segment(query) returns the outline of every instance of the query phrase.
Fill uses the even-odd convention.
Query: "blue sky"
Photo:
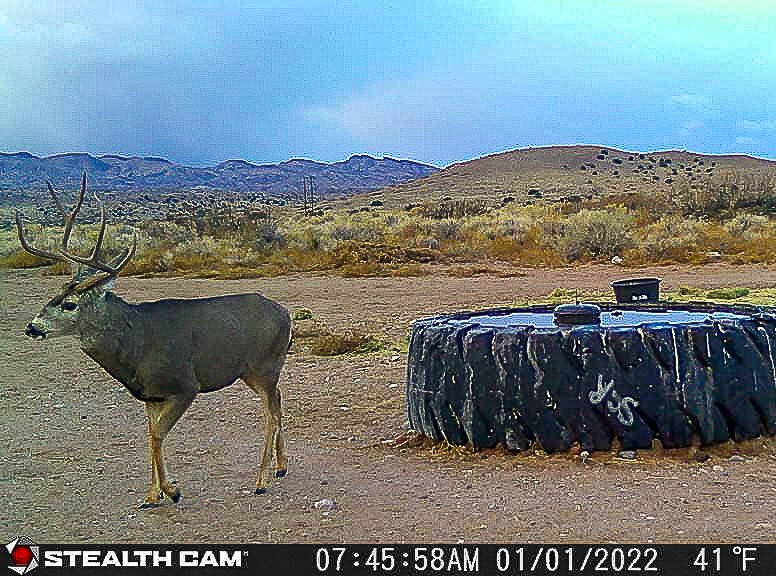
[[[776,3],[756,0],[512,1],[280,2],[194,1],[112,2],[2,0],[0,8],[0,150],[46,154],[75,151],[163,156],[195,166],[237,157],[267,163],[299,156],[334,162],[355,153],[411,158],[442,165],[516,147],[557,144],[588,143],[643,150],[683,148],[710,153],[742,152],[776,159]]]

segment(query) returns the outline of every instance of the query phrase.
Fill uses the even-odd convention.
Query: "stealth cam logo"
[[[11,563],[8,568],[18,574],[23,575],[28,573],[38,566],[40,553],[39,546],[26,537],[19,537],[7,544],[6,547],[10,556]]]

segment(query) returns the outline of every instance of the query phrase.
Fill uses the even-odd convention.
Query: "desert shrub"
[[[441,240],[448,240],[460,238],[461,228],[461,223],[453,219],[445,219],[434,223],[433,229],[435,233],[434,236]]]
[[[722,187],[714,186],[709,182],[691,184],[686,179],[672,185],[672,191],[670,196],[672,204],[685,214],[690,215],[706,215],[718,217],[729,211],[733,205],[732,189],[726,186]]]
[[[758,189],[744,202],[739,203],[740,208],[750,208],[765,213],[772,213],[776,212],[776,185],[764,186]]]
[[[567,222],[557,218],[548,218],[540,221],[539,225],[542,231],[542,235],[548,238],[553,238],[562,237],[566,232],[567,226]]]
[[[161,244],[165,243],[180,244],[185,244],[194,241],[198,234],[195,226],[164,221],[146,220],[139,224],[139,232],[140,238],[145,240],[151,244]],[[113,236],[109,233],[108,240]]]
[[[644,230],[638,246],[645,262],[686,261],[700,249],[698,241],[699,237],[702,233],[702,223],[695,219],[690,219],[675,215],[670,215],[649,226]]]
[[[576,299],[579,295],[578,290],[568,288],[558,287],[548,294],[548,299],[566,301],[572,299]]]
[[[410,263],[391,268],[389,271],[390,276],[395,277],[416,277],[425,275],[429,272],[419,264]]]
[[[351,353],[366,353],[379,351],[382,347],[379,341],[372,336],[355,330],[348,330],[343,333],[336,333],[329,330],[324,330],[314,338],[311,347],[311,351],[314,355],[323,356],[333,356]]]
[[[508,237],[520,244],[526,243],[531,240],[531,234],[540,233],[536,228],[535,224],[525,219],[511,218],[495,222],[492,228],[492,238],[499,237]]]
[[[277,222],[273,220],[258,222],[255,228],[255,245],[258,250],[266,250],[284,246],[286,242],[285,236],[280,230]]]
[[[612,257],[633,245],[632,232],[634,225],[634,217],[622,205],[608,210],[590,210],[584,209],[568,218],[563,235],[560,240],[565,256],[571,261],[589,258]]]
[[[376,242],[382,241],[384,237],[383,231],[369,223],[357,220],[349,222],[340,222],[332,226],[329,231],[330,238],[338,242],[343,241]]]
[[[280,228],[279,232],[284,238],[283,244],[298,250],[313,251],[330,250],[343,242],[375,243],[384,241],[386,234],[385,220],[382,214],[364,213],[357,212],[353,214],[328,212],[321,216],[302,219],[294,218],[287,219]]]
[[[748,288],[730,287],[726,288],[721,288],[709,290],[706,294],[708,298],[729,300],[741,298],[749,295],[750,291]]]
[[[433,250],[440,250],[440,243],[438,239],[431,237],[423,237],[417,246],[427,248]]]
[[[438,251],[421,248],[415,248],[386,244],[363,244],[352,241],[342,243],[333,249],[329,254],[334,265],[341,266],[358,263],[373,264],[385,264],[426,263],[439,260],[441,255]]]
[[[346,278],[367,277],[384,275],[385,271],[385,266],[375,262],[356,262],[341,265],[339,268],[339,274]]]
[[[701,298],[704,294],[704,290],[700,288],[689,286],[683,286],[685,285],[679,287],[677,291],[679,295],[683,296],[687,296]]]
[[[315,251],[320,250],[324,244],[324,240],[322,230],[315,228],[306,228],[302,235],[302,240],[300,248],[304,250]]]
[[[591,199],[584,202],[582,207],[590,209],[605,209],[614,205],[621,205],[638,215],[639,219],[643,221],[654,221],[665,215],[666,211],[670,212],[675,210],[670,198],[670,194],[662,190],[655,190],[648,193],[642,192],[624,192]]]
[[[435,221],[424,219],[418,220],[420,221],[408,223],[398,237],[406,239],[409,245],[413,247],[429,248],[434,250],[438,250],[445,244],[449,244],[462,238],[463,223],[452,219],[446,219]]]
[[[293,316],[293,320],[300,321],[312,319],[313,315],[312,311],[306,308],[298,308],[294,310]]]
[[[731,235],[743,239],[750,240],[765,233],[768,227],[768,218],[764,216],[751,214],[747,213],[743,213],[736,216],[724,224],[724,229]]]
[[[203,276],[216,276],[231,269],[252,269],[258,261],[251,247],[242,246],[236,238],[228,239],[218,239],[208,236],[194,238],[188,243],[174,243],[153,238],[144,238],[139,242],[137,252],[125,270],[125,274],[192,273]]]
[[[459,219],[483,214],[489,211],[488,205],[484,200],[478,199],[451,199],[438,202],[426,202],[415,208],[416,212],[423,217],[431,219],[448,219],[452,218]]]
[[[0,258],[0,268],[5,268],[20,269],[47,266],[51,264],[51,261],[43,259],[26,251],[21,248],[17,248],[11,252],[1,257]]]
[[[674,184],[672,192],[672,202],[685,214],[703,215],[718,218],[743,210],[762,213],[771,213],[776,211],[776,174],[772,171],[760,173],[741,173],[732,169],[728,169],[708,179],[697,180],[692,176],[693,186],[684,180]]]
[[[564,263],[565,257],[552,242],[548,242],[543,238],[540,227],[536,226],[526,231],[519,239],[508,236],[502,236],[495,238],[486,244],[484,252],[489,256],[497,259],[528,266],[555,266]]]
[[[712,181],[712,185],[728,192],[732,199],[731,204],[737,211],[741,209],[764,213],[770,213],[776,210],[776,173],[772,171],[748,173],[743,173],[736,170],[727,169]]]

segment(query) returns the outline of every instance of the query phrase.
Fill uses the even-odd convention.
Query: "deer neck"
[[[143,331],[142,323],[133,306],[111,292],[107,291],[81,298],[78,326],[82,350],[97,362],[107,371],[121,382],[128,385],[134,380],[135,370],[140,353],[137,343],[142,341],[142,336],[138,338],[138,333]]]

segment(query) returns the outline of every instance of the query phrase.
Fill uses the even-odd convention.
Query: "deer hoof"
[[[276,478],[280,478],[284,477],[287,473],[287,469],[278,469],[275,473]]]
[[[268,491],[267,490],[266,488],[256,488],[255,493],[255,494],[259,495],[264,494]]]
[[[141,510],[145,510],[159,507],[163,504],[160,502],[142,502],[144,503],[140,504],[138,508]]]
[[[173,502],[177,504],[179,502],[181,498],[181,494],[180,489],[176,488],[175,492],[170,496]]]

